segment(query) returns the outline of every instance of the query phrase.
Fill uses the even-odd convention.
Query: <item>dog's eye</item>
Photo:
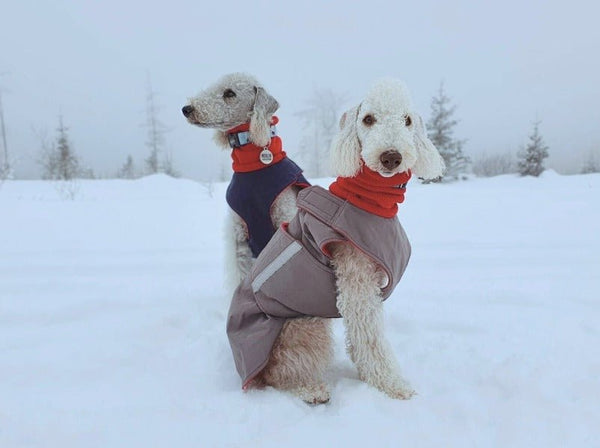
[[[411,126],[412,122],[411,116],[407,115],[405,117],[405,124],[407,127]]]
[[[373,115],[369,114],[365,116],[362,121],[367,126],[372,126],[376,121],[375,117]]]
[[[236,97],[236,93],[232,90],[230,89],[226,89],[223,94],[223,98],[226,99]]]

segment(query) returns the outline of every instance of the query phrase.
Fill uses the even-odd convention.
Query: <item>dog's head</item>
[[[241,73],[232,73],[224,76],[218,81],[201,92],[190,100],[182,109],[183,115],[187,118],[188,122],[197,126],[216,130],[215,140],[222,146],[229,147],[225,131],[250,121],[250,140],[260,146],[266,146],[270,140],[270,123],[272,115],[279,107],[278,102],[270,95],[266,91],[253,76]]]
[[[413,109],[407,89],[401,81],[387,79],[379,82],[372,87],[363,101],[357,106],[344,113],[340,121],[340,131],[332,146],[331,157],[333,171],[336,175],[344,177],[353,177],[359,172],[362,159],[369,168],[385,177],[409,170],[418,177],[433,179],[443,175],[445,166],[442,158],[428,137],[422,119]]]

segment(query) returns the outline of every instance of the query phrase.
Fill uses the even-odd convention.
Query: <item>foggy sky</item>
[[[427,119],[431,100],[443,79],[447,93],[457,106],[456,137],[468,139],[464,149],[467,154],[516,151],[526,143],[535,119],[541,120],[540,130],[551,151],[548,165],[564,171],[578,171],[590,149],[600,149],[599,113],[600,95],[600,35],[598,2],[522,1],[489,2],[456,0],[449,2],[422,0],[411,2],[384,1],[218,2],[172,0],[167,2],[54,0],[50,1],[2,1],[0,25],[0,81],[10,154],[17,160],[17,177],[38,177],[40,169],[35,163],[40,149],[39,133],[54,139],[59,114],[63,116],[73,147],[84,163],[100,175],[114,174],[130,153],[140,169],[147,154],[145,120],[146,77],[149,73],[160,109],[158,118],[170,129],[165,138],[177,168],[186,178],[210,178],[224,158],[211,140],[212,132],[187,125],[180,111],[188,98],[227,72],[242,71],[255,75],[280,102],[278,129],[287,151],[293,156],[299,144],[303,126],[293,113],[303,109],[314,88],[330,88],[348,97],[348,107],[359,101],[373,81],[383,76],[399,77],[406,82],[419,112]]]

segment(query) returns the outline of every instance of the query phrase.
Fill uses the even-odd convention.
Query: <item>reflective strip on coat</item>
[[[383,301],[388,298],[404,273],[410,257],[411,249],[408,239],[397,218],[383,218],[365,211],[336,196],[319,186],[313,186],[299,192],[297,200],[299,210],[295,218],[286,226],[280,227],[257,259],[251,272],[235,291],[230,308],[227,325],[227,332],[236,366],[245,387],[265,366],[274,343],[286,319],[310,316],[327,318],[340,317],[336,302],[336,283],[327,248],[328,243],[347,242],[352,244],[368,256],[386,272],[389,280],[387,285],[380,290]]]

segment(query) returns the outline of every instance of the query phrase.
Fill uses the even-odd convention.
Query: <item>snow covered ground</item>
[[[548,171],[539,179],[504,176],[445,185],[420,185],[412,181],[399,215],[413,245],[413,258],[402,282],[386,304],[386,329],[405,376],[419,392],[411,401],[394,401],[359,381],[354,367],[344,354],[341,322],[335,322],[337,356],[331,373],[332,399],[328,405],[311,407],[288,395],[272,390],[241,392],[224,331],[228,298],[223,289],[222,229],[225,214],[224,185],[216,184],[213,191],[197,182],[154,176],[134,181],[82,181],[67,194],[48,181],[8,181],[0,186],[0,447],[360,447],[600,447],[600,175],[562,176]]]

